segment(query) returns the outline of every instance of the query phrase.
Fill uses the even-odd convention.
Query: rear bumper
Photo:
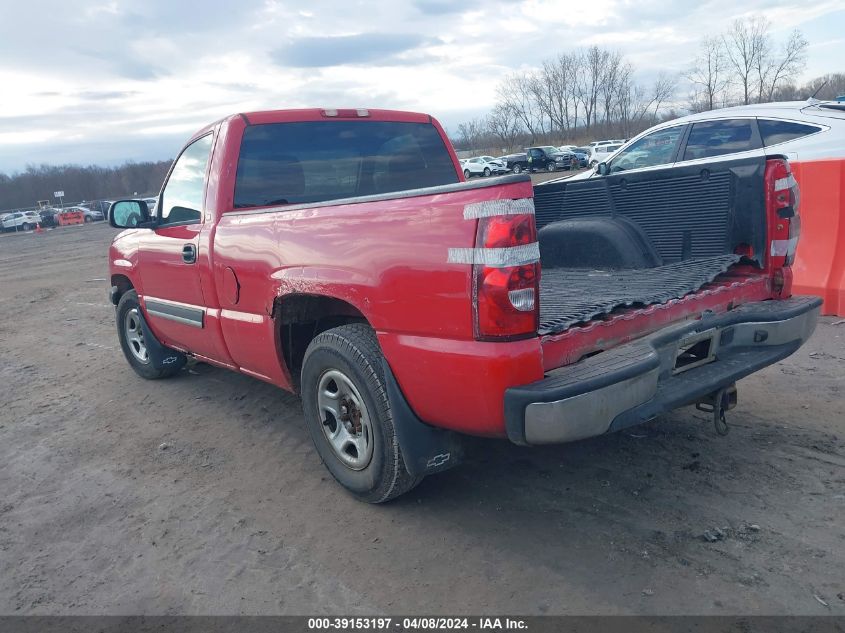
[[[518,444],[529,445],[568,442],[617,430],[643,422],[672,409],[696,402],[737,380],[792,354],[810,337],[817,323],[821,302],[818,297],[795,297],[785,300],[749,303],[722,314],[706,314],[699,320],[672,325],[646,337],[550,372],[540,381],[507,390],[505,394],[505,422],[509,439]],[[678,370],[676,365],[679,349],[701,340],[709,341],[707,358]]]

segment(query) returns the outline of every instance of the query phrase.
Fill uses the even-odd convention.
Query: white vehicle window
[[[777,120],[762,119],[758,119],[758,124],[763,143],[766,146],[774,145],[812,134],[816,133],[822,129],[817,126],[801,123]]]
[[[684,153],[683,160],[693,160],[727,154],[747,151],[760,148],[760,141],[754,130],[753,119],[734,119],[732,120],[722,120],[694,123],[690,132]]]
[[[685,126],[680,125],[674,127],[658,130],[634,142],[612,159],[610,166],[610,173],[672,163]]]

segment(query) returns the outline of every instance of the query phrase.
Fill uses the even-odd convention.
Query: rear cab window
[[[249,126],[245,130],[241,146],[236,178],[234,206],[240,208],[319,202],[457,183],[459,178],[448,149],[436,128],[428,123],[332,120],[322,121],[274,123]]]
[[[758,124],[762,141],[764,146],[769,146],[793,140],[819,132],[822,128],[814,125],[789,121],[769,119],[762,119],[758,118]]]
[[[727,154],[737,153],[761,148],[760,138],[755,125],[755,119],[732,119],[698,122],[692,124],[682,160],[694,160]]]

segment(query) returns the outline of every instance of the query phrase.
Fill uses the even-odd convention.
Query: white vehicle
[[[35,229],[41,221],[41,216],[35,211],[23,211],[10,213],[4,216],[0,222],[3,231],[20,230],[25,231]]]
[[[589,143],[588,147],[604,146],[609,145],[622,145],[627,141],[624,139],[609,139],[611,140],[594,141]]]
[[[573,153],[580,148],[578,147],[580,146],[570,145],[566,145],[558,147],[558,150],[563,153]]]
[[[494,167],[493,173],[496,174],[506,173],[508,169],[505,162],[498,158],[491,156],[481,156],[480,158],[488,163]]]
[[[594,167],[599,163],[603,162],[609,158],[613,153],[620,149],[621,144],[604,144],[592,146],[588,160],[589,166]]]
[[[461,164],[465,178],[468,179],[472,176],[490,176],[494,173],[501,173],[502,170],[505,169],[501,162],[490,157],[494,162],[489,162],[483,157],[473,157],[475,158],[464,159]]]
[[[845,102],[808,100],[799,102],[784,102],[732,107],[687,116],[652,127],[631,140],[612,156],[597,159],[598,169],[580,177],[598,177],[625,171],[659,169],[697,165],[734,156],[738,159],[753,156],[786,156],[792,164],[810,160],[845,158]],[[595,165],[591,155],[590,165]]]

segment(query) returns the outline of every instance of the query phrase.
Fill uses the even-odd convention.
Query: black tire
[[[522,169],[522,168],[519,164],[515,164],[512,169],[512,170],[514,174],[518,174],[521,173]]]
[[[489,177],[491,175],[491,171],[489,168],[485,168],[483,172],[483,174],[485,177]]]
[[[551,162],[546,165],[547,172],[553,172],[556,170],[556,166],[555,163]]]
[[[140,312],[140,306],[136,292],[132,290],[124,293],[119,301],[116,312],[116,317],[119,341],[124,354],[130,365],[137,374],[143,378],[152,380],[171,377],[179,372],[184,363],[175,363],[171,366],[156,367],[150,355],[147,355],[147,361],[143,362],[133,353],[126,329],[126,322],[127,314],[133,310]],[[174,351],[174,355],[183,356],[180,352]]]
[[[371,503],[383,503],[408,492],[421,481],[423,477],[412,477],[406,469],[394,424],[383,373],[382,356],[375,333],[367,324],[355,323],[330,329],[316,336],[306,350],[301,375],[301,393],[306,424],[321,460],[335,479],[358,499]],[[350,381],[363,401],[372,447],[368,463],[356,469],[344,463],[326,436],[331,430],[331,422],[338,426],[341,422],[324,418],[317,400],[321,382],[326,376],[338,373]],[[359,415],[357,424],[363,424]]]
[[[466,180],[470,179],[471,176],[471,172],[467,169],[465,169],[464,172],[463,171]]]
[[[93,221],[91,217],[89,216],[84,216],[84,223],[89,223]]]

